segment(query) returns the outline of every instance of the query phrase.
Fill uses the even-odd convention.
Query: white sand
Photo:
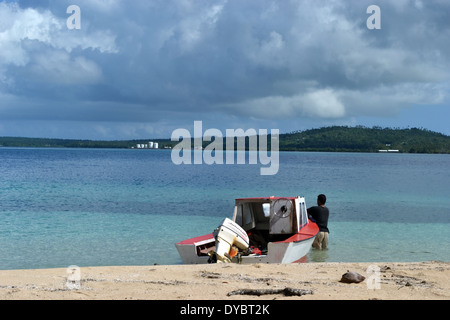
[[[297,300],[316,300],[331,299],[348,300],[387,299],[391,300],[426,299],[450,299],[450,263],[432,261],[413,263],[315,263],[293,264],[261,264],[243,265],[231,264],[132,266],[108,267],[80,267],[79,282],[73,282],[74,288],[68,287],[68,276],[67,269],[49,269],[0,271],[0,299],[7,300],[27,299],[50,300],[56,299],[61,300],[97,299],[116,300],[134,299],[157,300],[272,300],[276,299]],[[247,289],[264,290],[285,288],[297,289],[312,293],[299,296],[285,296],[282,292],[259,296],[239,295],[228,295],[236,290]],[[363,282],[349,284],[340,282],[341,276],[348,271],[354,271],[366,277]],[[380,269],[379,274],[367,272],[369,266],[374,266]],[[368,282],[379,277],[379,288],[373,288],[376,282]]]

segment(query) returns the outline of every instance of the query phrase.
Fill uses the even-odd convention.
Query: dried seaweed
[[[286,287],[287,288],[279,289],[241,289],[233,291],[227,294],[228,296],[237,295],[254,295],[258,296],[265,295],[282,294],[285,296],[301,296],[307,294],[313,294],[313,290],[307,290],[290,288]]]

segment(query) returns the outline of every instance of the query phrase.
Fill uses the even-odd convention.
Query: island
[[[286,151],[344,152],[384,152],[450,154],[450,136],[422,128],[391,128],[355,126],[330,126],[320,128],[297,131],[279,134],[279,151]],[[104,140],[89,140],[42,138],[10,137],[0,137],[0,147],[31,147],[64,148],[132,148],[139,150],[156,148],[142,148],[138,146],[148,145],[150,140],[160,146],[157,150],[173,148],[178,142],[170,139],[151,139],[117,140],[108,141]]]

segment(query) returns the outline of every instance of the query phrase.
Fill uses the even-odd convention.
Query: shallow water
[[[310,251],[309,261],[340,261],[345,262],[449,260],[450,190],[450,155],[323,153],[280,152],[280,170],[276,176],[260,176],[260,165],[173,165],[169,150],[63,149],[0,148],[0,257],[0,269],[45,268],[49,267],[117,265],[181,264],[174,243],[190,237],[212,232],[224,217],[232,217],[234,198],[268,196],[305,196],[308,206],[314,205],[318,193],[327,194],[330,211],[330,249],[325,252]]]

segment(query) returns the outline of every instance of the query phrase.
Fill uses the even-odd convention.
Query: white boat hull
[[[246,256],[236,257],[232,258],[233,263],[249,264],[250,263],[282,263],[284,264],[305,261],[307,255],[310,250],[315,237],[315,236],[301,241],[281,242],[272,242],[268,243],[268,254],[264,255],[251,254]],[[209,239],[201,239],[197,241],[193,241],[189,243],[189,240],[176,244],[177,249],[182,260],[183,264],[204,264],[208,263],[209,256],[205,254],[203,255],[199,255],[199,247],[207,245],[214,249],[215,238],[211,235]]]

